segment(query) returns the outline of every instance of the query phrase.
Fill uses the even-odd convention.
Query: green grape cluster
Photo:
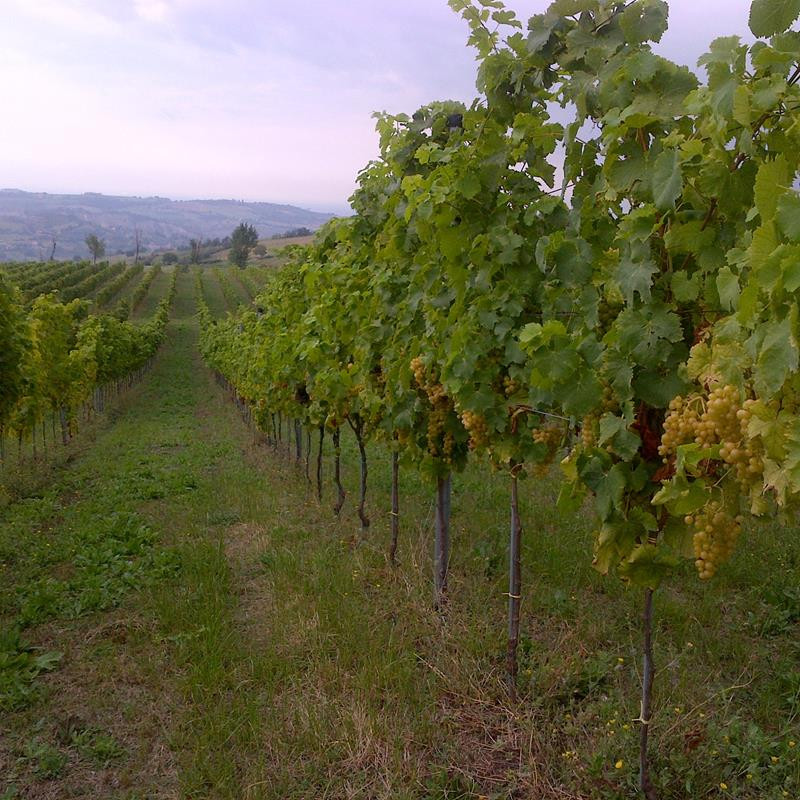
[[[535,475],[541,477],[547,474],[549,465],[552,464],[559,447],[563,441],[565,430],[562,425],[555,423],[551,423],[535,429],[532,433],[533,440],[538,444],[544,444],[547,449],[545,458],[536,465],[533,470]]]
[[[685,523],[694,529],[693,544],[696,568],[701,579],[707,580],[714,576],[719,566],[731,557],[741,531],[742,517],[732,515],[717,501],[712,501],[694,515],[686,516]]]
[[[435,458],[442,457],[447,463],[451,462],[455,444],[455,440],[451,432],[445,430],[448,416],[453,410],[449,401],[446,397],[435,402],[428,416],[427,439],[428,452]]]
[[[600,329],[605,332],[609,329],[623,308],[622,304],[603,299],[599,304],[598,309],[598,319]]]
[[[521,387],[519,382],[509,376],[505,376],[503,379],[503,390],[506,397],[510,397],[518,393]]]
[[[663,432],[659,452],[665,463],[669,462],[671,456],[675,455],[678,446],[694,441],[697,435],[697,428],[699,421],[698,407],[700,402],[699,398],[687,400],[680,396],[676,396],[669,404],[669,410],[663,425]]]
[[[599,417],[595,414],[585,416],[582,420],[580,428],[581,442],[584,448],[589,449],[597,445],[599,436],[598,426],[599,422]]]
[[[738,479],[743,485],[762,481],[764,466],[760,451],[752,440],[748,439],[737,447],[735,442],[727,442],[721,447],[720,455],[726,462],[735,466]],[[747,432],[752,415],[751,409],[755,401],[748,398],[737,412],[737,420],[744,437]]]
[[[703,447],[708,447],[720,442],[733,442],[739,440],[742,435],[741,425],[737,413],[741,407],[741,396],[737,387],[730,385],[715,388],[709,395],[705,411],[699,419],[696,425],[695,441]]]
[[[443,458],[447,463],[451,463],[455,447],[455,438],[452,433],[446,430],[446,425],[449,415],[455,411],[451,400],[448,396],[443,385],[431,376],[421,357],[415,357],[410,364],[414,379],[417,385],[426,395],[431,407],[428,417],[427,436],[427,447],[429,454],[435,458]]]
[[[613,388],[608,384],[604,384],[602,400],[602,409],[607,412],[617,410],[618,404]]]
[[[470,449],[475,450],[481,449],[487,446],[489,442],[488,427],[485,417],[472,411],[465,410],[461,413],[460,418],[464,427],[470,435],[469,445]]]
[[[717,386],[710,392],[706,401],[698,394],[686,399],[680,397],[674,398],[670,404],[659,451],[666,464],[675,454],[679,445],[693,442],[704,448],[720,445],[720,460],[733,469],[736,478],[743,488],[748,488],[761,480],[764,466],[759,444],[749,436],[748,429],[755,401],[751,399],[742,400],[742,395],[739,389],[733,385]]]

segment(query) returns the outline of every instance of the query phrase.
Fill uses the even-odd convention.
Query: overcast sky
[[[321,210],[343,211],[356,174],[377,151],[372,111],[409,112],[437,98],[470,100],[474,95],[475,56],[466,48],[467,26],[440,0],[149,0],[2,0],[3,22],[0,37],[0,187],[53,192],[96,192],[176,197],[218,197],[286,202]],[[746,33],[749,0],[671,0],[671,28],[658,51],[691,67],[714,36]],[[511,0],[506,4],[524,19],[546,8],[549,0]]]

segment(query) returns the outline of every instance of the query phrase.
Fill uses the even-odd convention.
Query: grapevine
[[[667,5],[659,0],[559,0],[524,27],[498,3],[450,0],[470,26],[470,43],[478,50],[480,96],[473,104],[432,103],[411,114],[379,115],[380,157],[360,173],[351,219],[330,222],[256,297],[262,316],[246,312],[226,323],[204,320],[202,348],[207,359],[244,397],[310,425],[346,420],[364,435],[388,441],[437,484],[436,604],[446,583],[448,538],[439,528],[449,511],[450,477],[472,459],[485,458],[511,478],[510,602],[509,673],[513,681],[520,598],[518,479],[553,462],[565,446],[563,504],[593,500],[598,520],[593,563],[644,592],[645,661],[641,721],[641,787],[647,798],[656,796],[646,753],[651,709],[653,593],[688,557],[703,580],[712,578],[737,547],[746,518],[789,507],[800,498],[800,424],[797,417],[800,323],[797,311],[800,200],[794,189],[800,170],[800,39],[755,2],[752,32],[773,38],[748,45],[732,38],[718,41],[701,61],[707,81],[652,52],[667,27]],[[554,103],[573,116],[566,125],[550,117]],[[300,383],[308,393],[307,405],[294,400]],[[553,156],[563,148],[562,183]]]

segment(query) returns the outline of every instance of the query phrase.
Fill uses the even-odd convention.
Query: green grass
[[[523,482],[524,584],[520,698],[511,703],[503,686],[508,480],[479,463],[454,479],[450,603],[443,617],[432,611],[432,489],[409,467],[402,470],[400,566],[388,566],[390,458],[380,446],[370,447],[370,531],[362,542],[355,513],[357,462],[353,438],[344,433],[344,472],[349,495],[341,520],[333,516],[329,441],[325,462],[326,494],[321,506],[292,458],[254,441],[232,405],[198,361],[191,272],[180,276],[170,338],[150,375],[116,404],[114,425],[99,428],[93,444],[57,470],[50,486],[0,512],[0,614],[7,633],[0,641],[0,693],[9,699],[0,719],[0,797],[46,796],[239,798],[338,798],[440,800],[447,798],[635,798],[641,597],[591,570],[593,519],[588,511],[563,516],[555,508],[558,476]],[[800,794],[800,644],[800,540],[797,528],[768,523],[749,529],[736,556],[712,583],[700,584],[689,567],[657,593],[654,769],[661,797],[781,798]]]
[[[205,300],[211,312],[214,317],[223,317],[230,310],[221,286],[214,272],[213,266],[209,267],[203,266],[194,268],[201,270]],[[220,268],[227,269],[231,267],[224,263]]]
[[[130,319],[136,321],[143,321],[152,318],[160,301],[165,297],[168,290],[173,270],[162,268],[160,274],[156,276],[151,284],[147,293],[138,308],[132,311]]]

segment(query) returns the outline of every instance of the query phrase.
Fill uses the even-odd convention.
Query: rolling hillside
[[[57,259],[88,255],[84,239],[91,232],[106,240],[107,253],[132,250],[135,245],[135,229],[140,231],[142,247],[152,251],[186,245],[191,238],[222,238],[230,234],[234,227],[242,221],[253,224],[263,238],[299,227],[317,228],[332,216],[288,205],[230,200],[197,200],[177,201],[159,197],[144,198],[111,196],[99,194],[65,195],[0,190],[0,261],[49,258],[55,239]]]

